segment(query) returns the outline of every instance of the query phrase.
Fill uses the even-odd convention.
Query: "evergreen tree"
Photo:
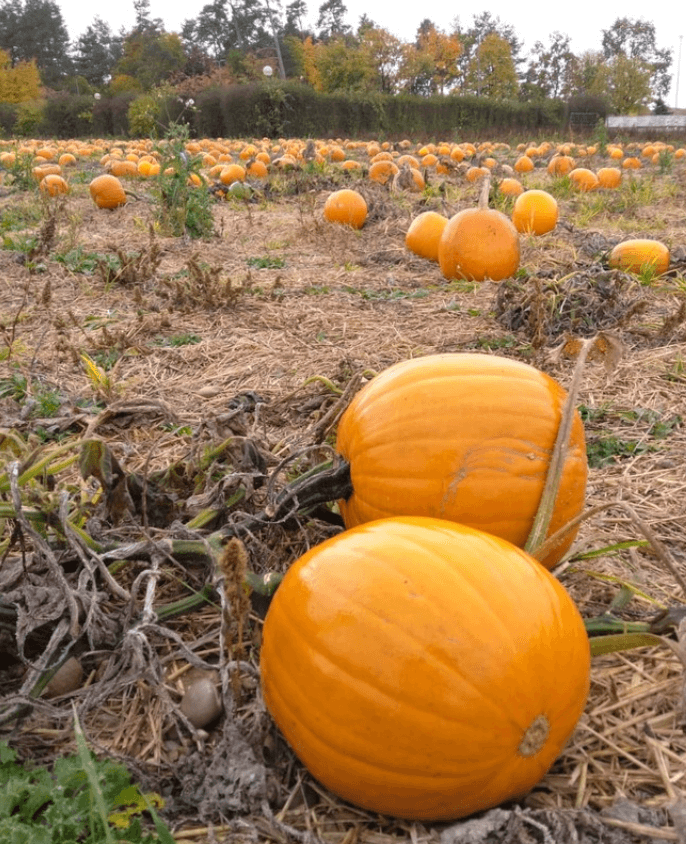
[[[35,61],[45,85],[53,86],[72,73],[72,65],[69,53],[69,36],[58,5],[50,0],[5,0],[0,7],[0,48],[5,50],[10,56],[12,64]]]
[[[114,67],[122,55],[122,38],[113,34],[109,25],[96,15],[93,21],[76,41],[73,56],[75,74],[84,78],[92,85],[96,87],[103,86],[111,76]]]

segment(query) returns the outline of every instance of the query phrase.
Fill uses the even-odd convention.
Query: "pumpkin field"
[[[59,758],[77,759],[74,800],[89,787],[90,826],[58,836],[50,788],[33,802],[15,786],[0,813],[0,840],[424,844],[686,841],[686,148],[674,139],[520,140],[189,139],[180,129],[161,140],[0,140],[0,786],[39,767],[60,777]]]

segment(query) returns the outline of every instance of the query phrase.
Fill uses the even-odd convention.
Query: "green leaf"
[[[596,656],[644,647],[651,647],[663,645],[664,641],[661,637],[648,633],[622,633],[590,638],[591,656]]]

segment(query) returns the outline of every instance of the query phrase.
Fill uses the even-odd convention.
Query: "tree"
[[[34,61],[26,62],[18,62],[13,68],[9,54],[6,50],[0,50],[0,102],[18,103],[38,99],[40,95],[40,74]]]
[[[61,79],[71,74],[71,60],[68,53],[69,37],[59,7],[51,0],[5,0],[0,9],[0,48],[5,50],[9,55],[13,64],[34,60],[40,72],[43,83],[47,85],[55,85]]]
[[[396,90],[398,71],[402,58],[401,41],[386,30],[376,26],[370,21],[368,26],[366,22],[361,23],[358,35],[360,41],[360,49],[368,56],[368,65],[372,68],[377,81],[374,88],[382,93],[394,93]]]
[[[159,32],[152,28],[141,31],[137,29],[132,30],[124,40],[122,56],[113,70],[116,76],[132,77],[138,81],[143,89],[147,90],[153,86],[169,78],[172,74],[181,71],[186,61],[186,55],[179,35],[175,33]]]
[[[639,113],[646,109],[651,99],[651,86],[652,68],[650,64],[637,58],[630,58],[622,54],[613,56],[608,62],[607,93],[613,111],[618,114],[624,114]]]
[[[589,94],[603,97],[607,92],[608,86],[608,67],[601,51],[586,51],[580,55],[576,57],[571,64],[571,86],[573,95]]]
[[[474,80],[473,84],[478,94],[494,99],[503,99],[514,98],[518,91],[518,80],[509,42],[501,36],[493,32],[485,36],[478,46],[470,68],[470,79]]]
[[[402,45],[400,66],[398,72],[400,89],[413,94],[427,96],[444,93],[446,89],[451,87],[459,75],[458,60],[462,52],[461,40],[454,34],[448,34],[439,29],[430,19],[423,19],[418,28],[414,43]]]
[[[531,52],[529,62],[520,91],[520,95],[523,99],[532,100],[551,98],[566,98],[570,95],[571,74],[575,58],[570,48],[570,37],[559,32],[554,32],[550,37],[550,42],[546,47],[541,41],[537,41],[534,45]]]
[[[499,17],[492,15],[489,11],[485,11],[480,14],[474,15],[472,24],[469,28],[462,30],[457,19],[454,24],[454,32],[460,39],[464,50],[459,60],[459,77],[458,86],[463,93],[480,93],[474,86],[479,79],[474,77],[472,70],[479,46],[488,35],[495,34],[509,43],[511,58],[517,74],[519,66],[523,63],[524,59],[521,55],[522,43],[512,26],[501,21]]]
[[[195,20],[191,19],[185,21],[182,28],[182,36],[185,42],[206,51],[214,60],[226,60],[231,50],[239,50],[247,54],[249,51],[269,46],[272,41],[272,36],[268,30],[269,22],[267,8],[250,0],[214,0],[209,4],[205,5]]]
[[[113,68],[122,55],[122,39],[112,33],[109,25],[96,15],[92,23],[76,41],[73,57],[75,73],[83,77],[92,85],[96,87],[104,86],[111,76]]]
[[[284,27],[284,35],[295,35],[303,41],[307,34],[302,23],[307,12],[307,8],[305,0],[294,0],[286,6],[285,22]]]
[[[640,74],[648,67],[650,71],[650,86],[654,100],[668,95],[671,83],[671,75],[669,71],[672,61],[672,52],[669,48],[658,49],[654,24],[645,20],[622,17],[615,20],[610,29],[602,31],[602,48],[604,56],[607,60],[622,57],[638,62],[635,71]]]
[[[432,64],[432,93],[443,94],[447,88],[458,78],[458,68],[457,61],[462,52],[462,45],[458,36],[447,34],[433,25],[424,26],[418,34],[417,43],[418,50],[429,56]]]
[[[338,37],[327,42],[318,44],[317,67],[319,79],[319,90],[325,93],[342,92],[366,92],[374,89],[376,73],[368,54],[363,50],[357,49],[343,37]]]
[[[344,23],[344,18],[347,13],[347,9],[341,0],[326,0],[320,6],[316,26],[320,30],[319,37],[322,40],[328,40],[337,36],[348,34],[351,28]]]
[[[415,43],[402,43],[401,48],[401,58],[397,75],[397,86],[399,90],[409,94],[424,96],[429,96],[432,92],[432,81],[433,65],[431,57],[426,51],[420,51]]]

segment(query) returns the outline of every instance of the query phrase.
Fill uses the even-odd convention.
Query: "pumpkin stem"
[[[563,407],[560,423],[540,502],[524,550],[536,558],[544,544],[550,525],[564,467],[583,371],[587,357],[595,343],[595,337],[584,341],[578,356],[566,400]],[[563,539],[567,531],[563,530],[556,533]]]
[[[478,202],[478,206],[479,210],[487,210],[489,207],[489,201],[490,183],[491,179],[490,173],[482,177],[481,186]]]
[[[350,472],[350,464],[341,460],[337,466],[327,468],[313,475],[307,474],[287,485],[278,495],[274,506],[266,508],[265,514],[270,520],[274,521],[287,517],[289,513],[313,507],[333,500],[349,498],[353,491]]]

